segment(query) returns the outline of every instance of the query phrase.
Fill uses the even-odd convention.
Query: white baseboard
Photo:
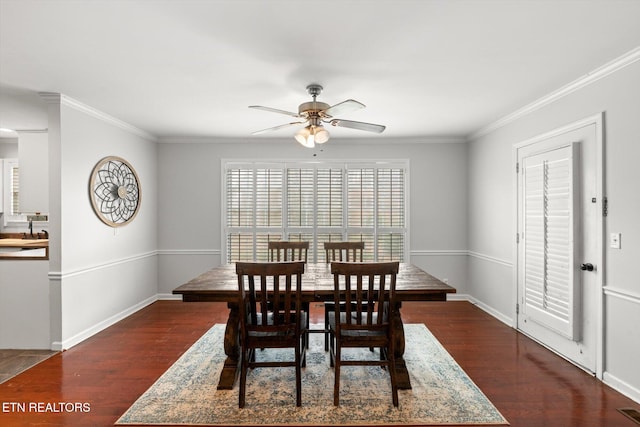
[[[604,372],[603,377],[603,382],[609,386],[623,394],[638,403],[640,403],[640,390],[621,380],[608,372]]]
[[[61,342],[57,341],[51,344],[51,350],[60,351],[68,349],[76,345],[90,337],[120,321],[143,308],[158,300],[158,295],[154,295],[122,311],[71,337]]]
[[[490,306],[476,299],[469,295],[468,301],[475,305],[495,318],[508,326],[513,328],[513,319],[509,316],[505,315],[502,313],[496,310]]]
[[[158,294],[157,295],[157,300],[176,300],[180,301],[182,300],[182,296],[181,295],[166,293],[160,293]]]
[[[447,301],[466,301],[476,306],[498,320],[504,323],[509,327],[513,327],[512,320],[509,316],[506,316],[489,306],[479,301],[470,295],[468,294],[459,294],[447,294]]]
[[[467,294],[463,294],[456,293],[452,294],[447,294],[446,298],[448,302],[449,301],[470,301],[471,297],[471,296]]]

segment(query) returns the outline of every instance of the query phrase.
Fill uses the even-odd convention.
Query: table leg
[[[393,329],[394,339],[396,371],[396,379],[399,389],[412,389],[409,375],[404,358],[403,357],[405,350],[405,338],[403,324],[400,313],[400,302],[392,313],[391,324]]]
[[[237,303],[227,303],[230,310],[225,332],[224,341],[224,351],[227,356],[221,373],[217,389],[232,389],[237,377],[239,370],[240,351],[239,338],[239,308]]]

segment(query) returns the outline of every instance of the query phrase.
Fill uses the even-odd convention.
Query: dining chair
[[[268,241],[268,249],[269,259],[271,262],[292,261],[302,261],[307,262],[308,257],[309,241]],[[306,341],[308,345],[308,333],[310,330],[310,310],[309,303],[303,303],[303,311],[307,314],[306,319],[307,319],[306,330],[307,332]]]
[[[288,261],[302,261],[307,262],[309,243],[308,241],[268,241],[269,260],[273,262]]]
[[[302,309],[301,293],[302,275],[304,271],[304,261],[267,263],[237,262],[236,267],[238,282],[240,310],[240,327],[241,365],[239,399],[239,407],[243,408],[245,404],[246,386],[248,369],[258,367],[295,367],[296,406],[301,406],[301,368],[306,365],[306,336],[307,314]],[[256,349],[269,349],[272,348],[294,348],[294,360],[268,360],[268,352],[261,353],[260,360],[256,360]]]
[[[390,375],[393,405],[398,407],[398,389],[396,375],[393,329],[391,323],[396,305],[394,300],[396,282],[399,266],[399,262],[365,263],[353,263],[335,262],[330,265],[334,280],[334,298],[335,304],[345,303],[344,311],[330,313],[329,328],[331,337],[330,362],[334,369],[334,405],[339,406],[340,372],[342,366],[353,365],[375,365],[387,368]],[[346,359],[342,358],[344,348],[373,348],[380,348],[380,358],[376,360],[364,357],[354,360],[353,356]]]
[[[324,242],[325,258],[326,262],[328,263],[336,261],[343,262],[362,262],[365,243],[363,241],[357,242],[351,242],[342,241],[338,242]],[[325,337],[325,351],[329,351],[329,331],[328,329],[329,313],[335,311],[335,303],[332,301],[327,301],[324,303]]]
[[[351,262],[363,262],[363,255],[365,244],[363,241],[353,242],[341,241],[339,242],[324,242],[325,257],[327,264],[333,261],[344,262],[342,261]]]

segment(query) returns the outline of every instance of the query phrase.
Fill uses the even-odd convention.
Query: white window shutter
[[[405,181],[407,177],[406,165],[401,163],[380,165],[368,163],[346,164],[342,163],[300,162],[295,163],[231,161],[225,164],[224,187],[224,214],[225,258],[227,262],[251,260],[262,261],[267,260],[267,242],[275,240],[310,241],[309,260],[324,261],[323,243],[329,241],[364,241],[366,246],[364,257],[366,261],[383,260],[403,260],[406,249],[406,203]]]
[[[577,166],[577,143],[561,148],[523,158],[523,191],[524,215],[523,219],[524,247],[524,313],[532,320],[547,327],[572,340],[579,340],[578,318],[579,314],[579,276],[575,274],[574,239],[574,228],[577,224],[575,203],[577,195],[575,189]]]

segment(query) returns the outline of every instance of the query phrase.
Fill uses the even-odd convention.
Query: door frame
[[[512,297],[513,306],[512,317],[512,325],[518,332],[518,317],[516,309],[518,302],[518,272],[520,264],[518,245],[518,218],[519,214],[518,207],[518,173],[517,169],[518,159],[518,150],[541,141],[590,125],[595,125],[596,185],[596,204],[598,211],[603,214],[597,216],[596,232],[597,238],[595,262],[599,273],[595,276],[596,288],[596,341],[595,345],[596,369],[595,376],[602,381],[604,362],[604,343],[603,292],[605,273],[604,255],[605,227],[605,210],[606,206],[604,188],[604,111],[596,114],[517,143],[512,146],[513,184],[513,195],[514,211],[512,228],[514,236],[512,247],[512,258],[515,262],[512,271],[513,283],[515,287]]]

